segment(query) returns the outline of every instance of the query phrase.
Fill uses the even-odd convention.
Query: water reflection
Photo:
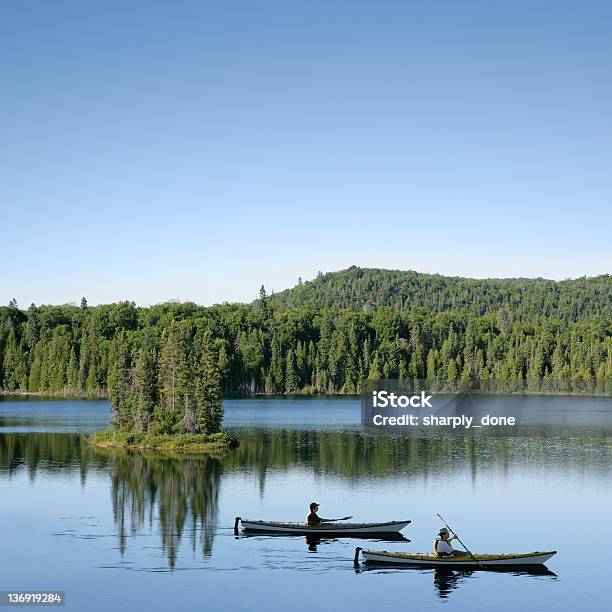
[[[88,473],[92,471],[105,472],[108,464],[108,458],[103,456],[94,458],[87,445],[84,436],[71,434],[47,433],[1,433],[0,438],[0,473],[6,473],[10,477],[22,470],[26,470],[31,481],[35,480],[39,470],[43,471],[45,475],[55,475],[79,471],[82,485],[86,482]]]
[[[226,473],[248,471],[257,475],[262,493],[265,487],[266,474],[273,471],[285,471],[295,467],[312,469],[313,473],[339,475],[352,480],[391,476],[422,476],[476,471],[493,466],[505,470],[509,465],[550,466],[565,465],[567,470],[579,471],[588,468],[590,474],[608,474],[612,459],[611,437],[598,430],[586,430],[579,435],[574,432],[553,432],[542,430],[541,435],[501,439],[452,436],[436,438],[372,436],[351,431],[347,432],[268,430],[254,428],[239,431],[240,447],[223,457],[197,457],[188,459],[179,455],[147,455],[146,460],[160,466],[156,469],[167,471],[176,463],[198,466],[210,465],[210,470],[221,470]],[[12,473],[25,467],[33,479],[40,468],[46,472],[81,470],[85,479],[88,470],[102,471],[110,464],[121,466],[127,477],[130,467],[139,474],[143,454],[97,449],[87,446],[85,437],[74,433],[0,433],[0,470]]]
[[[473,574],[473,571],[467,570],[456,571],[445,568],[435,568],[434,573],[433,584],[437,594],[440,599],[444,599],[448,598],[452,591],[458,588],[461,582]]]
[[[400,533],[392,533],[384,534],[384,537],[375,537],[364,535],[353,534],[349,537],[327,536],[316,534],[308,534],[304,535],[298,534],[274,533],[248,533],[235,530],[236,540],[245,539],[249,539],[266,540],[271,539],[288,540],[304,540],[308,552],[317,552],[319,544],[326,544],[340,541],[355,540],[368,540],[369,543],[373,544],[377,542],[397,542],[409,544],[411,540],[405,537]]]
[[[30,480],[34,481],[40,469],[46,476],[79,472],[82,486],[85,486],[88,475],[92,470],[110,476],[112,507],[119,543],[118,547],[122,555],[126,552],[129,537],[156,523],[159,528],[162,548],[166,554],[169,568],[175,568],[178,548],[184,534],[188,535],[193,551],[199,545],[204,556],[209,556],[212,551],[214,534],[217,526],[219,490],[223,468],[221,459],[214,456],[191,457],[158,455],[114,449],[99,449],[88,446],[84,436],[48,433],[10,434],[0,434],[0,473],[5,472],[10,477],[22,470],[26,470]]]
[[[165,551],[170,569],[175,567],[178,550],[183,534],[187,534],[193,550],[199,545],[203,556],[211,556],[214,536],[217,526],[218,502],[222,470],[221,460],[213,456],[193,457],[167,456],[114,450],[105,452],[111,455],[110,462],[111,493],[114,519],[118,529],[120,553],[125,553],[129,534],[136,534],[157,518],[161,536],[161,547]]]
[[[441,599],[445,599],[464,582],[470,577],[479,572],[484,572],[505,573],[517,576],[546,577],[552,579],[556,579],[557,575],[545,566],[542,565],[519,569],[510,567],[489,568],[482,570],[461,570],[445,568],[437,568],[434,570],[433,583],[437,596]]]
[[[84,437],[76,434],[39,433],[0,433],[0,476],[11,478],[24,471],[32,482],[39,475],[78,474],[83,487],[91,474],[110,481],[110,497],[120,553],[124,556],[130,545],[130,538],[148,529],[159,534],[159,544],[171,569],[176,567],[179,547],[185,539],[200,556],[208,557],[212,554],[215,534],[219,533],[219,493],[223,478],[234,473],[256,478],[260,495],[264,495],[267,474],[278,472],[288,472],[294,468],[337,477],[348,483],[399,478],[407,479],[441,475],[448,479],[452,474],[469,473],[473,479],[488,469],[504,477],[511,468],[525,466],[528,472],[543,467],[568,475],[588,473],[590,478],[609,477],[612,453],[609,436],[599,431],[575,432],[545,432],[525,438],[476,439],[472,436],[453,436],[437,438],[370,436],[355,432],[268,430],[253,428],[240,430],[241,447],[225,456],[186,457],[90,448]],[[463,574],[435,575],[440,596],[450,593],[461,580]],[[306,550],[315,552],[323,540],[308,538],[305,542]],[[229,512],[233,517],[239,509],[231,508]]]
[[[543,428],[526,437],[475,437],[471,435],[441,435],[436,437],[368,435],[352,431],[345,432],[253,429],[239,432],[240,447],[224,458],[224,467],[229,471],[250,469],[257,475],[262,495],[265,488],[265,475],[272,470],[309,467],[317,474],[331,474],[353,479],[393,476],[415,476],[463,474],[468,471],[475,480],[478,471],[492,467],[499,468],[503,474],[510,465],[519,466],[566,465],[568,470],[588,467],[591,473],[607,475],[612,461],[612,447],[608,433],[602,430],[585,428],[578,433],[571,430],[547,430]]]
[[[457,569],[445,568],[425,569],[421,567],[380,564],[370,562],[366,564],[355,562],[355,569],[356,573],[371,571],[377,573],[394,573],[398,572],[405,573],[431,574],[433,578],[433,586],[436,596],[442,600],[448,599],[450,595],[470,578],[482,573],[509,574],[516,576],[544,578],[555,580],[558,576],[544,565],[523,568],[511,567],[500,567],[481,569]]]

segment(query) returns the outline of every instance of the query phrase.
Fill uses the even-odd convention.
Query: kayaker
[[[317,513],[319,508],[319,504],[315,502],[312,502],[309,507],[310,507],[310,512],[307,517],[306,522],[307,526],[317,526],[323,523],[334,522],[336,519],[324,519],[319,517]]]
[[[455,534],[449,537],[449,531],[445,528],[441,528],[434,542],[434,552],[437,557],[465,556],[465,552],[453,549],[451,545],[452,540],[458,539],[458,536]]]

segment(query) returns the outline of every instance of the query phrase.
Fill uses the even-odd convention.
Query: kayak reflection
[[[326,544],[336,542],[340,540],[367,540],[371,542],[396,542],[409,543],[412,541],[399,533],[385,533],[384,536],[373,538],[366,535],[360,535],[352,534],[350,537],[328,536],[316,534],[308,534],[304,536],[300,534],[274,533],[275,532],[257,533],[242,532],[234,538],[237,539],[246,539],[253,538],[257,539],[280,538],[288,538],[292,539],[299,538],[303,538],[310,552],[317,552],[319,544]]]
[[[337,537],[333,538],[313,534],[304,536],[305,541],[310,552],[317,552],[317,546],[322,543],[334,542],[341,539]],[[374,540],[365,536],[351,536],[351,539],[369,539],[370,541],[385,542],[401,542],[408,543],[411,541],[400,533],[390,533],[381,538],[377,538]]]
[[[437,568],[434,572],[434,578],[433,583],[439,599],[447,599],[451,592],[457,588],[462,580],[472,575],[473,570],[452,571],[446,568]]]
[[[546,567],[542,565],[529,568],[520,568],[504,567],[480,569],[457,569],[445,568],[425,569],[417,567],[401,566],[392,566],[368,563],[356,567],[356,573],[369,571],[382,572],[405,572],[432,573],[434,590],[438,598],[445,599],[463,583],[471,577],[479,573],[504,573],[520,576],[545,577],[556,580],[557,575]]]
[[[498,568],[488,568],[484,570],[473,569],[467,570],[455,570],[447,568],[435,568],[434,573],[433,582],[437,595],[441,599],[445,599],[467,579],[476,573],[481,572],[510,573],[516,576],[540,576],[549,577],[554,579],[558,576],[553,572],[544,566],[536,566],[528,569]]]

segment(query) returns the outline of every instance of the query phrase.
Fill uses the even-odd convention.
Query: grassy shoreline
[[[76,399],[108,400],[109,396],[107,392],[85,393],[77,393],[66,391],[32,391],[10,390],[0,389],[0,396],[12,396],[35,397],[61,399],[67,399],[71,400]]]
[[[610,397],[610,393],[599,391],[537,391],[533,390],[501,391],[470,390],[460,393],[464,395],[489,396],[517,396],[521,395],[530,396],[588,397]],[[10,396],[35,397],[74,400],[78,399],[87,400],[109,400],[108,393],[87,394],[83,393],[57,392],[43,392],[13,391],[0,389],[0,396]],[[361,393],[344,393],[340,392],[326,393],[314,393],[303,392],[288,394],[255,393],[249,394],[224,396],[223,400],[228,399],[297,398],[314,398],[361,397]],[[435,391],[442,395],[448,395],[459,394],[450,391]]]
[[[178,453],[207,453],[231,450],[239,445],[238,439],[226,432],[221,432],[213,434],[160,434],[140,433],[108,429],[91,435],[87,440],[89,445],[105,448],[121,448],[147,450],[166,451]]]

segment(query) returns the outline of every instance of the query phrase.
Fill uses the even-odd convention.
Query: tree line
[[[418,290],[423,297],[414,303],[401,293],[401,282],[396,286],[402,302],[381,305],[374,299],[349,303],[341,297],[336,302],[331,298],[341,285],[349,291],[351,278],[361,288],[364,281],[357,268],[299,285],[288,294],[267,295],[263,287],[259,298],[250,304],[226,304],[204,307],[191,303],[166,303],[144,308],[129,302],[89,307],[84,299],[80,305],[18,307],[15,301],[0,310],[0,386],[3,390],[111,397],[116,423],[139,431],[217,432],[222,416],[221,395],[321,393],[358,393],[366,381],[379,379],[430,380],[447,387],[498,392],[528,391],[609,393],[612,389],[612,319],[610,315],[611,277],[554,283],[550,281],[494,281],[501,286],[497,303],[489,292],[478,293],[482,281],[463,279],[456,286],[461,296],[442,308],[430,306],[439,299],[439,289],[428,274]],[[364,271],[373,296],[384,282],[372,283],[376,271]],[[311,301],[309,295],[318,295],[324,306]],[[457,279],[446,279],[448,287]],[[550,285],[549,295],[541,288]]]

